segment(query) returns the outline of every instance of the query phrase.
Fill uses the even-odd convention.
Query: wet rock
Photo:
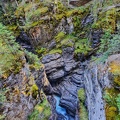
[[[74,30],[74,26],[72,22],[72,18],[70,17],[71,18],[67,18],[67,22],[69,26],[68,25],[68,30],[67,30],[69,34],[73,32]]]
[[[70,47],[66,47],[68,48],[64,48],[62,54],[63,58],[69,60],[73,60],[71,59],[75,60],[73,59],[74,57],[74,48]]]
[[[76,68],[77,64],[74,60],[68,61],[70,60],[66,60],[65,63],[65,67],[64,68],[66,72],[70,72],[72,69]]]
[[[16,41],[20,43],[22,42],[30,45],[30,37],[23,31],[22,30],[20,34],[17,38]]]

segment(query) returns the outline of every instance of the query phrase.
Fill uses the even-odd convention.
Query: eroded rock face
[[[28,34],[23,31],[21,31],[19,36],[16,38],[16,42],[17,42],[24,48],[29,51],[33,51],[33,48],[30,42],[30,37],[27,35]]]
[[[35,85],[34,79],[37,79],[36,75],[39,75],[40,73],[40,71],[35,71],[31,72],[27,63],[26,63],[20,73],[15,75],[13,74],[8,78],[4,81],[3,86],[5,85],[7,90],[6,95],[5,93],[7,101],[3,103],[3,113],[5,116],[5,120],[27,120],[28,115],[31,113],[34,107],[37,103],[39,101],[38,96],[38,90],[36,89],[33,90],[33,85]]]
[[[41,28],[41,26],[30,29],[29,33],[31,37],[30,43],[31,41],[32,46],[37,46],[39,44],[44,43],[52,39],[52,33],[49,29],[49,26],[46,25],[42,26]]]
[[[48,23],[50,22],[50,18],[48,16],[47,20],[47,24],[43,24],[40,26],[35,27],[30,29],[29,32],[30,38],[31,36],[30,43],[33,45],[31,46],[37,47],[35,46],[42,45],[47,46],[46,43],[51,41],[53,39],[55,38],[53,36],[57,35],[59,32],[63,31],[65,33],[72,33],[74,29],[73,22],[72,24],[72,20],[71,16],[70,18],[63,18],[56,26],[55,28],[52,24]],[[53,44],[55,44],[54,42]]]
[[[49,118],[52,119],[56,116],[57,113],[57,118],[55,119],[61,118],[62,114],[56,112],[55,107],[55,105],[54,107],[56,101],[54,97],[56,95],[60,97],[60,101],[59,105],[64,108],[66,109],[67,113],[68,114],[74,118],[74,120],[78,120],[79,118],[79,102],[77,92],[80,88],[84,87],[83,70],[83,68],[81,68],[80,63],[75,61],[74,56],[74,49],[70,47],[63,49],[63,51],[62,55],[58,54],[58,53],[50,55],[46,55],[42,60],[42,64],[43,62],[45,66],[45,71],[49,82],[50,82],[48,86],[46,86],[46,91],[44,87],[43,88],[43,89],[45,93],[48,97],[48,100],[51,105],[52,111],[52,116]],[[65,117],[63,114],[63,118],[65,119]],[[70,118],[71,120],[73,119],[71,118]],[[39,81],[38,82],[39,84]]]

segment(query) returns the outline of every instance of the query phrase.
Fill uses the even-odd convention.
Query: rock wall
[[[58,54],[59,53],[44,56],[42,60],[42,64],[43,63],[45,67],[45,71],[50,84],[46,90],[43,86],[43,90],[48,97],[48,99],[52,107],[52,114],[51,119],[53,119],[56,115],[55,109],[54,102],[56,102],[55,98],[53,96],[55,95],[60,96],[60,104],[58,104],[66,109],[68,114],[72,116],[75,120],[79,120],[79,108],[78,91],[79,89],[84,87],[83,71],[83,67],[81,67],[81,63],[76,61],[74,57],[74,49],[69,47],[64,49],[62,55]],[[60,116],[58,112],[57,114],[57,118],[61,117]],[[39,88],[39,81],[36,81],[36,82]],[[61,118],[65,119],[66,115]]]
[[[31,71],[28,64],[26,63],[19,73],[15,75],[13,74],[10,75],[6,80],[2,81],[1,86],[1,88],[6,89],[5,95],[6,97],[6,101],[2,104],[2,108],[0,108],[0,111],[3,112],[4,117],[5,115],[5,120],[27,120],[28,115],[31,113],[35,105],[38,103],[39,99],[39,92],[34,80],[39,78],[36,77],[39,76],[40,72],[39,70],[37,71]]]

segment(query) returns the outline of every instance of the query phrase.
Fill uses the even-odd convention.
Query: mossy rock
[[[86,96],[85,95],[85,91],[82,87],[79,91],[78,89],[78,96],[80,103],[80,120],[88,120],[88,112],[84,104],[85,102]]]
[[[58,43],[59,42],[65,37],[65,33],[61,31],[61,32],[58,33],[55,37],[56,42]]]
[[[115,84],[116,85],[120,86],[120,65],[119,61],[115,60],[111,62],[109,66],[110,68],[109,72],[112,74],[113,80]]]
[[[80,101],[85,102],[86,96],[85,95],[85,91],[82,87],[82,89],[78,90],[78,97]]]
[[[114,32],[116,28],[116,9],[114,8],[112,9],[111,9],[103,13],[104,12],[99,13],[98,19],[92,26],[93,29],[101,29],[101,27],[104,31],[108,30],[112,33],[114,33]]]
[[[57,53],[61,54],[62,52],[62,50],[60,49],[55,49],[51,50],[48,54],[53,54]]]
[[[35,50],[38,55],[41,55],[46,53],[47,49],[48,48],[42,47],[37,47],[36,50]]]
[[[46,98],[45,98],[42,103],[40,103],[37,105],[35,107],[32,113],[30,113],[32,114],[28,116],[28,120],[48,120],[51,113],[50,105],[49,104]]]
[[[83,103],[80,103],[80,120],[88,120],[88,112]]]

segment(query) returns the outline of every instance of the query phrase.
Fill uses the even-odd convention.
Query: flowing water
[[[62,120],[74,120],[74,118],[67,113],[66,109],[62,107],[59,105],[60,101],[60,97],[55,95],[54,97],[56,100],[56,109],[57,113],[62,115],[63,117],[64,115],[64,119]]]

